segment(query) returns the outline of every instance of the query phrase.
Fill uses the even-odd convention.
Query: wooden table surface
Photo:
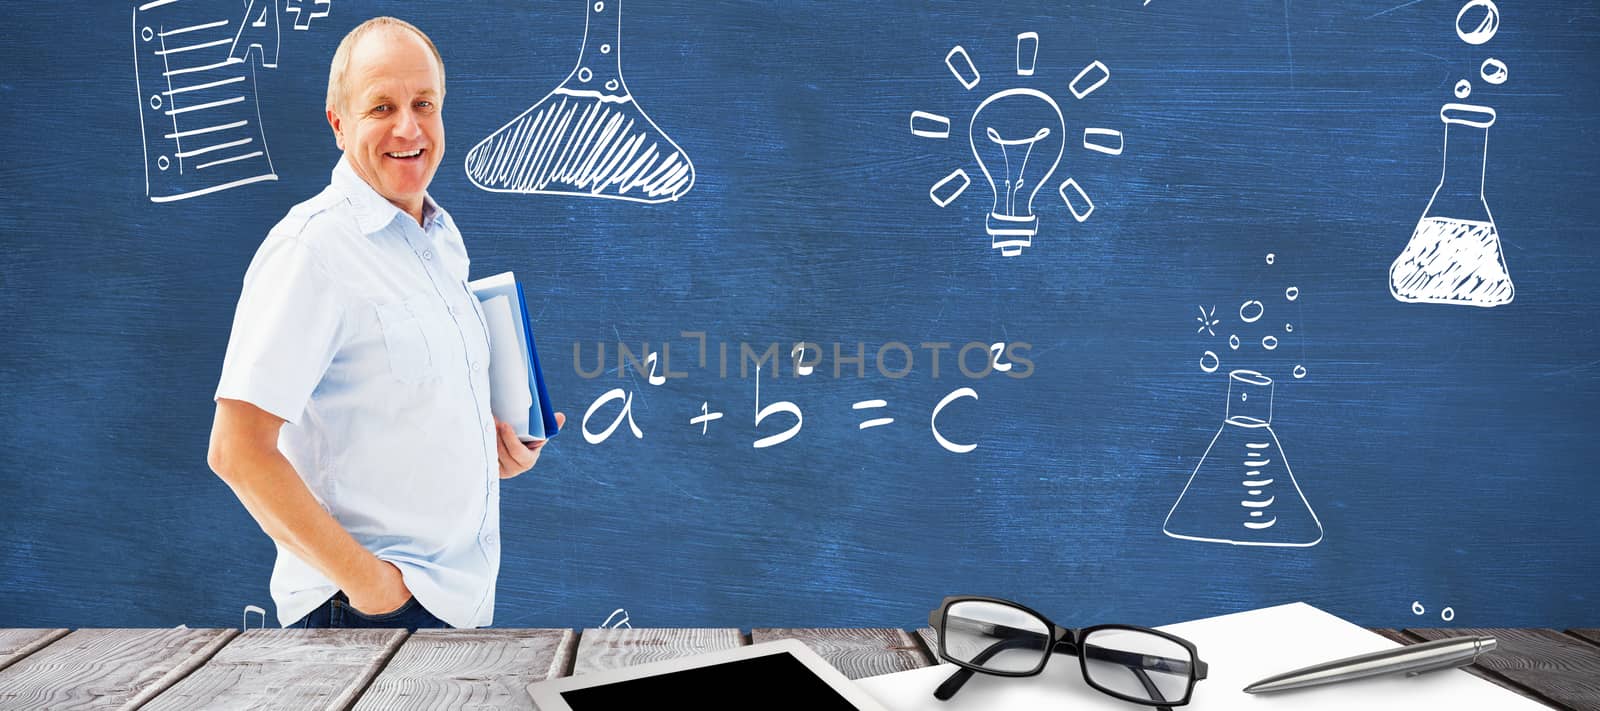
[[[536,681],[784,638],[801,639],[848,676],[855,679],[935,664],[936,637],[932,629],[755,629],[747,634],[737,629],[568,629],[382,630],[174,629],[0,629],[0,709],[140,708],[145,709],[531,709],[526,687]],[[1392,639],[1408,644],[1452,635],[1491,634],[1500,645],[1468,671],[1556,708],[1600,709],[1600,629],[1454,629],[1374,630]]]

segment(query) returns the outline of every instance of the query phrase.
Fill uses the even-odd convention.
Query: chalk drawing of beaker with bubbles
[[[1494,109],[1484,106],[1450,103],[1441,108],[1440,115],[1445,125],[1445,156],[1441,179],[1403,252],[1393,262],[1390,272],[1390,289],[1394,297],[1402,302],[1455,304],[1492,307],[1512,302],[1515,288],[1508,273],[1496,225],[1484,197],[1488,131],[1497,118]]]
[[[1235,370],[1230,373],[1225,419],[1166,519],[1162,531],[1172,538],[1250,546],[1307,547],[1315,545],[1323,539],[1323,527],[1302,493],[1271,424],[1274,386],[1272,379],[1256,371]]]
[[[577,64],[562,83],[525,111],[472,148],[463,162],[468,179],[477,187],[492,192],[578,196],[646,203],[673,202],[688,192],[695,182],[695,167],[680,147],[642,109],[623,78],[621,63],[621,0],[587,0],[585,32]]]

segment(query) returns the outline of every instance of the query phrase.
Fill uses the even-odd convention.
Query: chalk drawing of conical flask
[[[1441,108],[1440,115],[1445,125],[1445,152],[1442,178],[1403,252],[1393,262],[1390,272],[1390,291],[1396,299],[1406,302],[1455,304],[1492,307],[1512,302],[1515,288],[1508,273],[1496,225],[1484,197],[1488,130],[1497,117],[1492,107],[1450,103]]]
[[[1323,536],[1323,527],[1301,491],[1271,424],[1274,385],[1271,379],[1254,370],[1231,371],[1225,419],[1163,525],[1163,532],[1172,538],[1253,546],[1307,547],[1318,544]]]
[[[495,192],[584,196],[648,203],[677,200],[694,185],[694,166],[680,147],[645,114],[627,88],[621,69],[621,0],[586,0],[588,7],[584,38],[578,63],[562,83],[533,106],[476,145],[464,160],[468,179],[482,189]]]

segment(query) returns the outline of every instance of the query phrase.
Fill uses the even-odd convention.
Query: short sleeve
[[[345,303],[338,288],[311,248],[296,237],[272,236],[261,246],[247,271],[237,308],[215,397],[246,401],[290,423],[296,423],[339,348]]]

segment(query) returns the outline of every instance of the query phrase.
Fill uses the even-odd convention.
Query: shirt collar
[[[347,196],[353,206],[358,225],[364,233],[371,234],[383,229],[400,216],[411,220],[409,215],[383,197],[356,173],[346,157],[342,156],[333,170],[331,183]],[[448,219],[448,214],[434,200],[430,194],[424,193],[423,228],[426,233],[439,219]]]

